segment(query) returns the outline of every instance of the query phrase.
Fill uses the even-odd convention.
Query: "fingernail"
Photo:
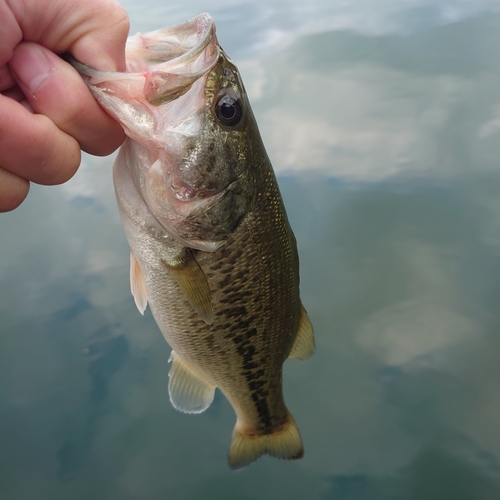
[[[23,90],[28,92],[32,97],[36,98],[36,93],[43,85],[54,68],[53,61],[47,56],[47,50],[33,43],[24,43],[17,46],[10,64],[11,69]]]

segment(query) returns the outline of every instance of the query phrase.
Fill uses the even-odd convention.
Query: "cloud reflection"
[[[446,0],[438,2],[434,0],[388,0],[377,2],[370,0],[345,0],[325,2],[324,0],[278,0],[270,2],[266,0],[256,0],[250,3],[244,0],[217,0],[209,5],[201,0],[194,0],[188,3],[158,2],[154,0],[147,2],[155,12],[156,16],[148,16],[145,12],[144,4],[133,0],[120,0],[130,14],[132,25],[132,33],[138,31],[147,31],[182,22],[208,9],[215,18],[221,34],[223,45],[234,47],[241,53],[254,53],[265,47],[269,49],[275,46],[282,46],[285,40],[287,44],[301,36],[330,31],[349,31],[366,36],[376,36],[394,34],[408,34],[465,20],[483,15],[500,12],[500,3],[496,0],[481,2],[474,0]],[[158,25],[159,19],[163,20],[162,25]]]
[[[385,35],[375,37],[357,33],[336,31],[303,37],[281,53],[239,64],[268,150],[277,172],[321,171],[331,176],[351,181],[373,182],[396,175],[423,178],[448,178],[474,169],[489,172],[497,170],[496,158],[500,154],[498,117],[500,76],[500,66],[495,55],[499,49],[496,34],[500,29],[500,15],[487,18],[470,19],[438,29],[406,35]]]

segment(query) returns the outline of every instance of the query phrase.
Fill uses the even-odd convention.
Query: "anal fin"
[[[130,253],[130,278],[131,292],[134,298],[135,303],[140,313],[143,315],[148,303],[147,297],[144,277],[138,262],[134,255],[132,251]]]
[[[301,304],[301,313],[297,335],[291,350],[289,357],[301,360],[307,360],[313,356],[315,349],[315,342],[312,324],[309,319],[305,309]]]
[[[172,351],[169,361],[173,361],[169,373],[169,381],[168,388],[171,403],[176,409],[185,413],[200,413],[204,411],[209,407],[213,400],[216,387],[204,379],[185,361]]]
[[[207,324],[211,325],[213,320],[213,314],[210,289],[207,279],[202,269],[194,256],[192,250],[186,247],[174,262],[161,261],[170,272],[193,307],[203,320]]]

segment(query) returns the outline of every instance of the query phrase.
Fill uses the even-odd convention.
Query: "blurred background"
[[[310,362],[287,361],[284,382],[286,401],[300,428],[306,449],[304,460],[292,463],[265,457],[239,473],[228,470],[226,456],[234,421],[234,411],[219,393],[206,413],[188,416],[172,409],[167,394],[169,349],[149,313],[139,315],[129,291],[129,253],[116,209],[111,176],[112,159],[84,156],[80,170],[69,183],[56,187],[33,187],[28,199],[17,211],[0,215],[0,497],[5,500],[44,499],[160,500],[231,499],[395,500],[500,499],[500,167],[500,2],[496,0],[307,0],[233,0],[191,1],[121,0],[131,18],[132,34],[178,24],[206,10],[215,18],[220,43],[239,68],[278,178],[300,253],[302,298],[316,330],[317,354]]]

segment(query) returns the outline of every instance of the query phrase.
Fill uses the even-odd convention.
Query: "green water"
[[[0,216],[0,498],[7,500],[135,500],[273,500],[290,499],[335,500],[492,500],[500,498],[500,70],[500,7],[498,2],[458,1],[308,1],[210,2],[172,3],[126,0],[134,32],[160,28],[209,10],[216,20],[220,42],[240,68],[268,151],[275,167],[300,252],[302,297],[316,330],[317,354],[310,362],[288,361],[285,365],[285,397],[301,431],[306,450],[303,460],[292,463],[266,457],[238,473],[227,469],[226,454],[235,418],[232,409],[220,393],[204,415],[185,415],[171,408],[167,392],[169,349],[148,311],[143,318],[136,310],[128,285],[128,248],[118,218],[111,181],[111,159],[86,156],[76,177],[61,187],[34,187],[27,202],[14,212]]]

